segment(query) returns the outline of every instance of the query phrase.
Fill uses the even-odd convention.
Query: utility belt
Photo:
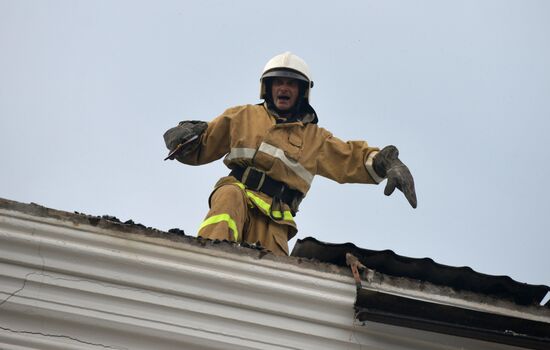
[[[297,210],[297,205],[302,199],[303,195],[300,191],[292,189],[282,182],[273,179],[260,170],[250,166],[245,168],[239,167],[232,170],[229,175],[234,177],[242,183],[249,189],[266,194],[274,199],[278,199],[285,203],[290,207],[294,215]]]

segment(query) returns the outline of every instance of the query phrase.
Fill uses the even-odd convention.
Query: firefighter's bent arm
[[[168,130],[164,136],[167,147],[177,147],[177,144],[182,142],[180,136],[192,135],[187,138],[188,139],[195,135],[199,135],[198,139],[192,142],[190,147],[174,158],[185,164],[192,165],[200,165],[212,162],[219,159],[229,152],[230,144],[230,133],[232,113],[225,113],[209,122],[185,121],[180,123],[177,127]],[[190,131],[184,131],[185,128],[190,129]],[[193,122],[196,125],[192,126]],[[178,141],[171,141],[173,139]]]
[[[177,126],[167,130],[163,136],[165,141],[166,146],[171,152],[172,157],[170,156],[166,159],[173,159],[173,157],[179,157],[183,156],[192,152],[198,147],[199,143],[200,137],[207,128],[207,123],[202,121],[196,121],[182,121]]]

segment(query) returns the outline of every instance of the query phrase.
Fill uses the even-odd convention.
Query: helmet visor
[[[261,79],[268,78],[276,77],[291,78],[300,80],[305,82],[309,84],[311,82],[305,76],[295,71],[286,69],[275,69],[266,72],[263,74]]]

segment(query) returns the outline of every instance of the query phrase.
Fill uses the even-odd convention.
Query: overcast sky
[[[161,134],[184,119],[211,120],[230,106],[258,103],[259,77],[267,60],[283,51],[292,51],[308,62],[315,82],[310,99],[319,116],[320,124],[343,140],[366,140],[373,146],[396,145],[415,177],[419,208],[412,210],[400,192],[385,198],[382,186],[349,184],[342,185],[317,176],[296,218],[299,227],[298,238],[310,236],[332,243],[352,242],[360,247],[378,250],[388,249],[409,257],[429,257],[442,264],[471,267],[480,273],[507,275],[522,282],[550,285],[549,223],[550,169],[550,1],[461,1],[238,1],[0,1],[0,197],[27,203],[33,202],[56,209],[99,215],[107,214],[163,230],[178,227],[193,235],[208,210],[207,199],[216,180],[229,172],[220,160],[198,168],[163,160],[167,153]]]

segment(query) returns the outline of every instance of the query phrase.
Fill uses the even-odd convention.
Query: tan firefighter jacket
[[[193,165],[209,163],[225,156],[224,163],[230,168],[252,166],[262,171],[275,180],[281,181],[291,188],[307,194],[315,175],[320,175],[341,183],[378,183],[383,180],[372,170],[372,159],[378,148],[369,147],[366,141],[351,141],[345,142],[333,136],[329,131],[310,122],[304,121],[276,124],[276,120],[264,105],[246,105],[230,108],[209,123],[206,131],[202,134],[199,147],[191,153],[177,158],[182,163]],[[265,213],[271,205],[271,198],[261,192],[247,191],[247,195],[252,203]],[[288,207],[284,205],[284,223],[296,228]],[[221,179],[217,186],[237,181],[231,177]]]

